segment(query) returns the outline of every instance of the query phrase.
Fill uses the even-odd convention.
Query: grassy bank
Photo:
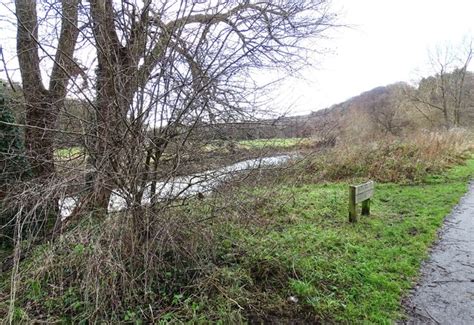
[[[83,153],[83,148],[79,147],[68,147],[70,148],[65,148],[57,149],[55,152],[55,158],[59,160],[65,160],[72,159],[80,157]]]
[[[281,149],[285,149],[292,148],[300,146],[310,145],[312,141],[308,138],[274,138],[272,139],[264,139],[244,140],[238,141],[238,146],[243,149],[249,149],[247,150],[255,149],[276,148]]]
[[[401,300],[416,278],[421,261],[427,256],[427,250],[436,237],[436,233],[444,218],[465,192],[468,180],[474,173],[474,160],[469,160],[465,166],[458,166],[441,175],[428,178],[424,184],[414,185],[378,184],[370,217],[364,217],[355,225],[347,223],[347,185],[342,183],[332,183],[321,185],[305,185],[298,187],[281,187],[275,201],[292,196],[292,200],[277,210],[265,212],[272,218],[270,230],[255,232],[242,231],[236,246],[247,255],[237,263],[230,264],[227,271],[232,273],[233,283],[241,283],[233,299],[238,302],[240,297],[252,297],[250,301],[240,300],[239,304],[252,306],[253,310],[250,314],[260,320],[269,320],[269,315],[291,319],[317,320],[325,322],[352,322],[367,321],[377,323],[386,323],[402,317]],[[235,255],[236,251],[230,250],[226,255]]]
[[[251,150],[276,149],[294,149],[299,146],[308,146],[312,144],[311,139],[307,138],[274,138],[272,139],[265,139],[243,140],[234,142],[236,149]],[[64,160],[67,159],[76,158],[83,153],[83,148],[75,146],[77,147],[62,148],[55,151],[56,158]],[[204,151],[222,151],[233,142],[227,141],[228,142],[223,141],[216,145],[210,145],[205,146]]]
[[[88,320],[143,323],[150,322],[177,323],[185,321],[198,323],[217,322],[225,323],[295,321],[334,323],[388,323],[404,316],[400,302],[416,279],[419,268],[445,217],[466,191],[468,181],[474,174],[474,159],[461,160],[459,150],[447,151],[452,144],[441,145],[432,140],[414,147],[398,143],[382,144],[367,155],[353,153],[350,164],[344,156],[335,152],[301,165],[281,179],[247,184],[231,193],[232,199],[217,196],[202,200],[193,200],[170,212],[141,209],[124,215],[115,215],[106,221],[86,220],[55,243],[42,245],[21,265],[17,280],[17,300],[14,307],[16,321],[54,321],[77,322]],[[387,172],[395,182],[378,182],[370,217],[362,217],[357,224],[348,224],[347,205],[347,183],[362,181],[368,177],[386,181]],[[7,316],[8,300],[0,300],[0,318]],[[7,293],[11,282],[7,278],[0,286],[0,292]],[[347,166],[355,164],[361,168],[347,173]],[[390,164],[401,152],[405,156],[397,163]],[[331,155],[340,159],[329,165]],[[388,166],[384,171],[376,167],[382,164]],[[434,144],[438,151],[431,150],[429,144]]]

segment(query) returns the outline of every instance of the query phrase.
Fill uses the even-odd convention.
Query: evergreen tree
[[[0,81],[0,246],[10,243],[12,238],[14,225],[11,221],[15,214],[15,211],[5,205],[3,199],[10,186],[31,174],[25,154],[23,138],[19,128],[15,123],[14,115],[8,106],[8,100],[5,91],[5,87],[4,83]]]
[[[25,154],[23,139],[19,127],[15,125],[15,119],[13,113],[8,107],[8,101],[5,95],[5,85],[0,81],[0,186],[3,187],[6,185],[22,179],[29,174],[29,169]]]

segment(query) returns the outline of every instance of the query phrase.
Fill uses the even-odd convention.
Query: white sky
[[[319,59],[318,70],[306,73],[307,81],[287,81],[287,91],[281,92],[286,98],[287,105],[292,105],[292,114],[305,113],[330,106],[343,101],[364,91],[383,85],[399,81],[412,81],[427,73],[425,68],[428,61],[429,49],[447,42],[459,45],[466,36],[474,36],[474,0],[333,0],[333,7],[340,12],[340,22],[354,27],[339,30],[327,44],[336,52]]]
[[[411,81],[427,74],[419,71],[427,64],[429,48],[448,42],[458,44],[467,36],[474,36],[474,0],[332,0],[334,9],[339,13],[340,23],[349,25],[352,27],[339,29],[323,46],[328,48],[333,52],[321,57],[314,58],[316,69],[312,68],[304,72],[305,80],[288,79],[275,96],[275,109],[285,110],[291,107],[290,115],[303,114],[330,106],[338,103],[369,89],[399,81]],[[6,32],[5,22],[0,22],[0,44],[6,47],[13,44],[13,48],[7,49],[7,57],[14,53],[14,33]],[[0,12],[6,9],[0,4]],[[0,77],[4,79],[4,73],[0,71]]]

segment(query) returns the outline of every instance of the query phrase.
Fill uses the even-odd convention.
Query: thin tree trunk
[[[124,141],[124,134],[126,130],[124,126],[127,121],[127,110],[130,105],[129,101],[133,94],[129,92],[130,82],[136,74],[131,65],[127,49],[122,46],[117,35],[115,28],[112,2],[108,0],[91,1],[91,14],[93,22],[93,31],[97,44],[97,57],[98,61],[96,90],[97,96],[95,111],[94,136],[93,144],[90,150],[93,171],[89,177],[91,184],[90,192],[84,200],[88,201],[85,206],[87,210],[92,209],[105,216],[112,191],[115,186],[114,180],[119,172],[119,168]]]

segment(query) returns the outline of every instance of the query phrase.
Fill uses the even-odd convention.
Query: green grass
[[[280,149],[289,148],[299,145],[309,144],[311,140],[307,138],[277,138],[273,139],[266,139],[244,140],[237,142],[237,147],[241,149],[252,150],[258,150],[268,148],[276,148]],[[71,147],[67,148],[56,149],[55,154],[56,158],[61,159],[70,159],[75,158],[79,156],[83,153],[83,149],[80,147]],[[210,144],[204,147],[208,151],[212,151],[217,150],[223,146],[218,146]]]
[[[272,147],[270,148],[288,148],[299,145],[308,144],[312,140],[305,138],[276,138],[274,139],[263,139],[247,140],[243,140],[238,142],[239,147],[245,149],[260,149]]]
[[[413,285],[419,273],[419,268],[445,217],[466,191],[468,181],[474,174],[474,160],[470,159],[463,165],[452,168],[442,174],[431,175],[417,185],[403,185],[391,183],[377,184],[371,207],[372,216],[360,218],[357,224],[348,223],[347,182],[291,185],[285,181],[271,187],[272,195],[257,206],[247,206],[246,211],[254,213],[252,222],[245,224],[229,221],[212,223],[215,239],[211,258],[206,259],[204,264],[172,271],[179,275],[168,282],[165,275],[157,281],[156,292],[150,292],[150,300],[142,300],[140,305],[117,296],[123,309],[99,311],[116,321],[146,321],[145,313],[150,310],[164,322],[221,323],[261,322],[266,321],[270,323],[296,321],[351,324],[355,323],[388,324],[403,318],[402,299]],[[62,249],[62,263],[56,261],[50,274],[62,279],[64,275],[77,277],[61,295],[54,289],[60,284],[51,282],[54,277],[25,275],[25,279],[34,279],[38,282],[24,282],[18,311],[48,310],[50,319],[76,320],[89,317],[97,312],[89,297],[81,292],[85,277],[80,256],[84,256],[84,244],[72,242]],[[207,208],[205,199],[188,210],[189,218],[201,217]],[[270,188],[261,187],[242,190],[253,196],[263,196]],[[103,278],[108,291],[114,279],[112,275]],[[115,292],[122,293],[131,288],[115,288]],[[42,291],[42,299],[37,299],[38,291]],[[208,254],[203,245],[201,254]],[[31,300],[40,307],[31,307]],[[41,254],[36,259],[43,262]],[[76,311],[69,306],[78,306]]]
[[[378,184],[372,204],[371,217],[361,217],[357,224],[349,224],[347,213],[347,185],[340,183],[305,185],[297,187],[282,186],[272,202],[259,213],[273,219],[270,228],[261,231],[234,229],[231,236],[234,248],[224,252],[222,256],[233,256],[246,252],[239,260],[226,266],[233,278],[227,289],[233,300],[261,315],[276,315],[291,318],[298,317],[325,322],[350,323],[389,323],[403,317],[401,300],[411,287],[419,273],[420,264],[427,256],[427,250],[433,242],[444,218],[467,190],[467,180],[474,174],[474,160],[469,160],[465,166],[458,166],[441,175],[429,177],[425,184],[415,186],[391,184]],[[283,206],[275,204],[282,198],[290,196],[294,198]],[[298,303],[287,303],[290,296],[298,298]]]
[[[56,158],[61,159],[69,159],[76,158],[81,155],[82,155],[83,151],[84,150],[80,147],[68,147],[70,148],[65,148],[57,149],[55,152],[55,154]]]
[[[234,141],[220,141],[212,142],[208,144],[203,147],[204,151],[211,152],[219,152],[226,153],[229,149],[233,150],[237,149],[244,150],[250,150],[255,151],[269,149],[291,149],[298,148],[298,146],[307,146],[311,144],[312,140],[308,138],[274,138],[270,139],[262,139],[246,140]]]

